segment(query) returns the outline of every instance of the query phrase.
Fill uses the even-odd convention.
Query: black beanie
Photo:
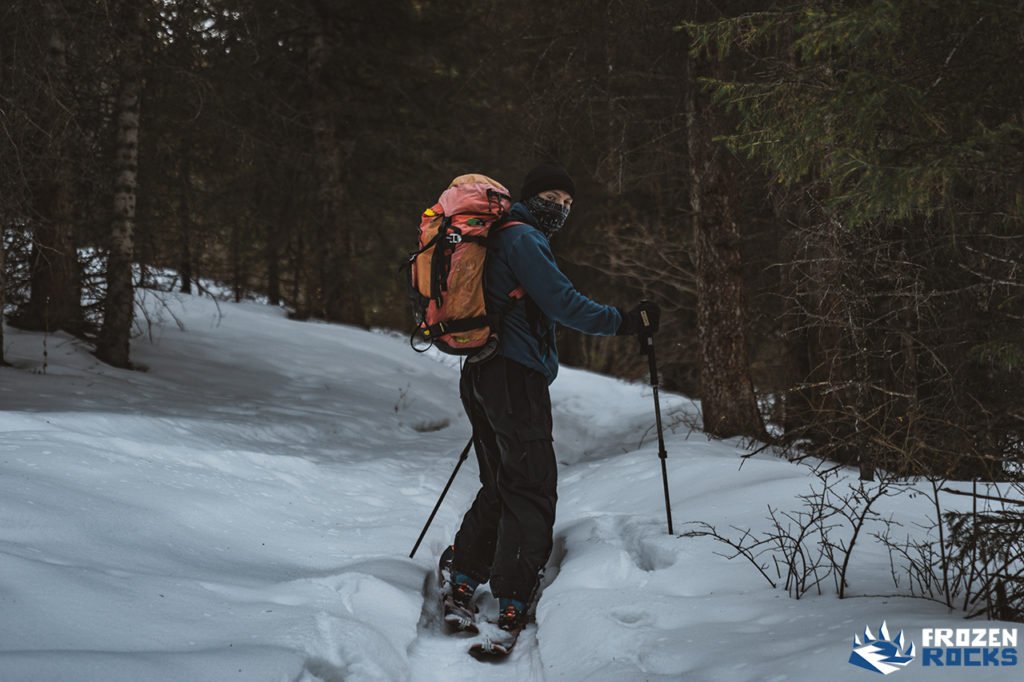
[[[575,184],[564,168],[554,164],[541,164],[527,173],[522,187],[520,200],[525,200],[546,190],[562,190],[575,197]]]

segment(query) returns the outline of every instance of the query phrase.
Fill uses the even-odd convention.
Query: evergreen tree
[[[48,37],[46,55],[43,65],[44,78],[37,121],[47,137],[42,157],[46,159],[45,175],[32,186],[34,209],[30,297],[14,319],[15,324],[26,329],[54,331],[60,328],[75,333],[82,331],[82,318],[73,201],[73,157],[70,147],[76,130],[75,111],[77,107],[71,95],[68,64],[67,17],[65,10],[56,0],[46,0],[41,3]]]
[[[795,229],[802,245],[795,256],[799,274],[793,295],[795,322],[788,327],[811,358],[808,378],[799,388],[810,394],[810,410],[797,434],[812,436],[826,455],[860,462],[863,474],[876,465],[935,475],[1005,477],[1005,462],[1020,459],[1019,403],[1006,383],[1020,377],[1022,302],[1016,276],[1023,259],[1021,167],[1024,163],[1023,84],[1018,69],[1007,69],[1021,54],[1024,12],[1016,2],[977,0],[957,4],[878,2],[803,2],[691,26],[702,50],[716,56],[740,48],[756,56],[758,66],[740,78],[710,78],[706,82],[719,102],[737,113],[740,124],[729,145],[761,162],[797,206]]]

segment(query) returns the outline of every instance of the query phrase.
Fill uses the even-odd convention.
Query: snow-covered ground
[[[437,555],[449,542],[476,488],[475,462],[465,465],[415,559],[407,555],[470,433],[457,397],[457,362],[437,355],[418,356],[400,336],[289,320],[277,309],[252,303],[219,305],[199,297],[164,295],[167,307],[148,297],[151,313],[163,319],[133,345],[133,357],[146,371],[122,371],[101,364],[75,339],[7,330],[6,355],[14,366],[0,371],[0,682],[10,682],[450,680],[867,680],[874,674],[848,664],[853,636],[884,621],[916,639],[922,627],[963,626],[960,616],[930,601],[857,595],[893,593],[886,553],[870,544],[854,556],[849,599],[810,595],[798,601],[770,588],[749,564],[720,557],[721,546],[709,539],[667,535],[650,388],[565,368],[552,389],[561,470],[556,545],[536,615],[509,661],[482,664],[466,655],[467,638],[440,635],[433,575]],[[767,503],[791,509],[808,486],[807,470],[764,453],[743,462],[735,442],[712,442],[683,424],[697,407],[685,397],[663,394],[671,488],[676,531],[699,519],[720,526],[763,527]],[[1006,680],[1020,677],[1016,668],[923,669],[917,659],[898,679]],[[902,501],[892,508],[910,524],[927,510]]]

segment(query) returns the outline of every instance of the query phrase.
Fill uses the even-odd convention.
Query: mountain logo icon
[[[884,620],[876,638],[867,626],[863,632],[863,641],[855,635],[853,643],[853,650],[849,659],[849,663],[871,671],[887,675],[902,669],[911,663],[916,655],[914,644],[905,639],[902,629],[895,638],[891,638]]]

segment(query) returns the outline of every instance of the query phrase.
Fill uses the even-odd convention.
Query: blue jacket
[[[488,311],[500,313],[504,311],[501,324],[499,353],[507,358],[543,373],[550,384],[556,377],[559,365],[555,339],[555,323],[592,335],[614,335],[623,319],[616,308],[598,303],[579,293],[557,266],[547,236],[533,225],[533,216],[523,204],[517,203],[511,208],[511,220],[526,223],[503,228],[494,236],[485,271],[485,292]],[[525,297],[510,304],[510,294],[520,288],[536,304],[532,312]]]

